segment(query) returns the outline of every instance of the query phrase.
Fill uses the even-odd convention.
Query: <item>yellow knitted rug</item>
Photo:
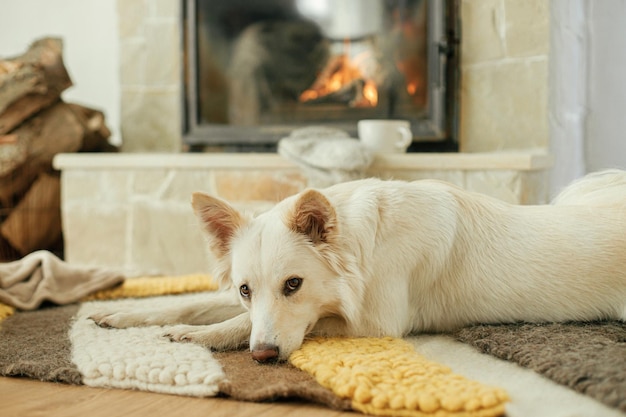
[[[209,275],[203,274],[191,274],[187,275],[175,276],[137,277],[125,280],[122,284],[114,287],[98,291],[83,298],[82,301],[108,300],[127,298],[137,298],[164,295],[169,295],[217,290],[218,286]],[[13,307],[0,302],[0,321],[14,314],[16,309]]]
[[[290,357],[290,362],[295,366],[312,374],[321,385],[332,390],[338,397],[350,399],[353,409],[369,414],[388,416],[468,416],[485,417],[502,415],[509,396],[501,389],[487,386],[452,373],[449,368],[427,360],[417,353],[407,341],[390,338],[343,338],[327,339],[321,338],[307,342]]]
[[[170,343],[163,340],[160,329],[146,330],[147,336],[139,335],[140,341],[132,341],[126,348],[122,341],[135,330],[115,330],[99,328],[76,313],[80,306],[51,308],[30,312],[21,312],[0,304],[0,339],[10,336],[9,343],[0,349],[0,376],[19,375],[64,382],[200,396],[227,395],[235,399],[258,401],[297,397],[339,409],[351,408],[368,414],[395,416],[464,416],[486,417],[502,415],[508,398],[503,390],[487,386],[454,374],[446,367],[422,358],[407,341],[387,338],[337,339],[316,339],[305,342],[301,349],[293,353],[288,364],[269,366],[255,364],[246,351],[213,355],[198,346]],[[69,350],[67,331],[78,326],[96,334],[99,346],[86,345],[80,349],[88,353],[92,347],[99,352],[130,349],[138,343],[138,348],[156,357],[175,349],[162,358],[180,358],[184,351],[192,349],[195,358],[205,357],[203,368],[213,361],[215,365],[203,370],[206,374],[205,383],[212,385],[205,388],[199,385],[178,386],[179,377],[171,377],[173,385],[169,386],[169,379],[151,381],[150,376],[165,365],[159,362],[151,372],[146,371],[146,381],[141,373],[119,377],[115,373],[99,375],[101,365],[88,373],[63,351]],[[216,290],[217,286],[207,274],[173,277],[150,277],[129,279],[117,287],[92,294],[83,300],[83,305],[91,305],[93,301],[119,303],[118,298],[142,306],[152,302],[175,304],[195,296],[191,293]],[[34,334],[43,334],[41,343],[64,346],[53,361],[47,348],[37,352]],[[126,363],[126,369],[133,369],[134,359],[125,358],[122,354],[111,359],[108,368],[114,369]],[[180,293],[181,299],[173,298],[153,297]],[[167,366],[178,370],[176,362]]]
[[[123,298],[131,298],[148,297],[162,295],[169,295],[217,290],[218,286],[209,275],[203,274],[191,274],[189,275],[176,276],[144,277],[134,278],[125,280],[122,284],[116,287],[99,291],[89,296],[85,297],[83,301],[108,300]]]

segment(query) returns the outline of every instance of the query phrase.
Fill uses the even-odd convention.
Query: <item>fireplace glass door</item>
[[[450,72],[447,67],[450,61],[448,10],[444,1],[412,0],[190,0],[185,3],[186,140],[189,145],[226,145],[271,146],[298,127],[320,125],[341,128],[356,137],[356,122],[361,119],[405,119],[410,121],[416,143],[450,140],[449,105]]]

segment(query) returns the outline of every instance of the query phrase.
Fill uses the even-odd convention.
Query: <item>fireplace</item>
[[[121,267],[134,274],[184,274],[211,269],[211,264],[199,228],[194,228],[188,201],[192,191],[203,190],[229,201],[246,211],[259,212],[273,206],[277,200],[309,187],[305,174],[290,161],[274,153],[256,154],[227,152],[186,153],[188,146],[181,147],[181,125],[186,116],[181,113],[182,86],[191,84],[182,80],[181,4],[180,0],[156,1],[130,0],[116,2],[120,19],[121,103],[123,152],[116,155],[60,155],[55,161],[55,168],[63,171],[63,220],[66,259],[75,263]],[[445,132],[455,138],[457,129],[449,127],[459,120],[460,152],[433,154],[418,153],[389,155],[375,159],[367,172],[370,177],[407,180],[438,179],[515,204],[542,204],[548,201],[547,177],[552,159],[544,153],[550,142],[548,119],[550,27],[550,3],[543,0],[506,1],[456,0],[463,25],[462,54],[459,67],[462,89],[454,88],[457,54],[454,34],[443,45],[446,81],[446,103],[443,109]],[[187,140],[199,135],[199,128],[216,127],[230,129],[226,123],[203,124],[198,118],[187,130]],[[572,31],[579,15],[575,13],[567,19],[559,20],[560,29],[576,36],[582,32]],[[213,143],[241,143],[213,132],[198,147]],[[447,100],[459,92],[462,116],[454,117],[455,100]],[[449,23],[450,5],[446,5],[446,33],[457,33],[455,24]],[[558,17],[572,10],[564,6]],[[557,124],[570,119],[555,118]],[[444,143],[439,142],[420,142],[426,145]],[[105,220],[93,222],[94,216]]]
[[[410,151],[457,151],[456,123],[457,105],[456,97],[458,28],[456,1],[424,0],[240,0],[220,1],[185,0],[184,4],[185,142],[193,149],[217,146],[237,150],[272,150],[279,139],[298,127],[320,125],[339,128],[356,137],[356,124],[359,119],[405,119],[410,121],[414,139]]]

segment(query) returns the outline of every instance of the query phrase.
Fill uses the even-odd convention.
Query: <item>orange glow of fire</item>
[[[310,101],[319,97],[319,92],[311,89],[308,89],[301,93],[299,100],[302,102]]]
[[[351,62],[348,56],[345,54],[337,56],[332,60],[313,85],[308,89],[301,93],[299,100],[304,102],[320,98],[337,91],[356,80],[363,80],[364,84],[362,93],[362,97],[356,97],[357,99],[352,105],[356,107],[375,107],[378,102],[378,93],[376,85],[372,80],[366,79],[358,67]]]
[[[405,77],[406,83],[405,89],[408,94],[416,105],[422,105],[425,98],[424,91],[424,76],[421,61],[413,59],[407,59],[405,60],[399,60],[395,62],[397,70]]]
[[[372,107],[376,106],[378,102],[378,91],[376,85],[373,81],[369,80],[367,80],[363,88],[363,95],[365,99],[369,102]]]
[[[417,83],[415,82],[409,82],[406,87],[406,89],[409,95],[413,95],[416,93],[417,89]]]

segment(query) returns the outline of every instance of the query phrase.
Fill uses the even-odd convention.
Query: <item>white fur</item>
[[[208,234],[210,243],[219,260],[216,276],[223,281],[232,301],[206,304],[194,315],[196,324],[205,315],[210,324],[170,333],[172,340],[190,340],[210,347],[231,348],[249,342],[253,354],[275,351],[280,360],[288,358],[308,334],[336,336],[403,336],[411,333],[448,331],[474,323],[491,323],[613,319],[626,319],[626,172],[614,170],[591,175],[570,185],[551,205],[517,206],[433,180],[409,182],[370,179],[340,184],[321,191],[308,190],[278,203],[272,210],[248,220],[223,201],[199,193],[192,203]],[[99,324],[120,327],[137,324],[138,320],[110,320],[116,314],[93,317]],[[214,310],[229,304],[231,320],[215,324]],[[286,280],[295,277],[303,278],[299,290],[286,294]],[[152,320],[171,322],[172,312],[165,311]],[[245,285],[250,290],[249,298],[239,297],[239,288]],[[232,306],[234,298],[241,298],[243,308]]]

